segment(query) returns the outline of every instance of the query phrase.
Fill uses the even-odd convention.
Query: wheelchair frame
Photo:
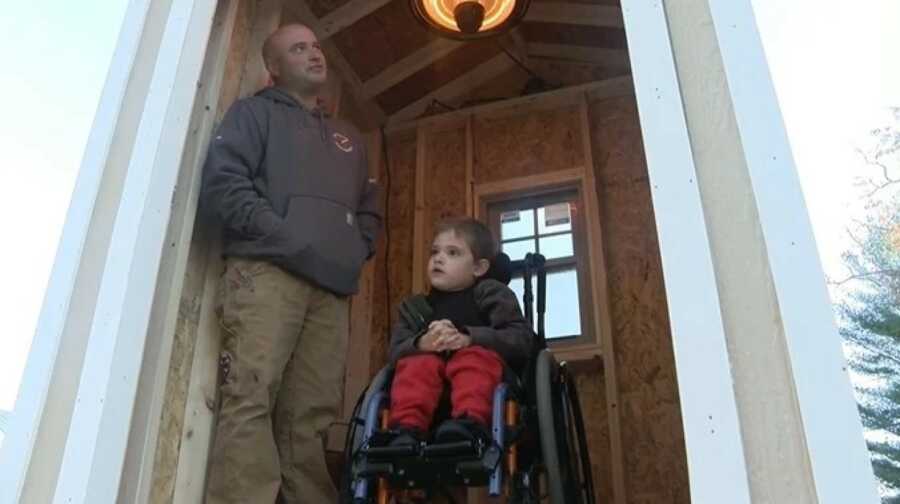
[[[565,362],[559,364],[547,348],[544,330],[544,315],[546,308],[546,274],[543,255],[527,254],[525,259],[511,262],[512,275],[521,272],[524,282],[523,302],[526,320],[533,326],[535,301],[530,280],[535,276],[537,280],[537,328],[534,355],[524,370],[524,381],[509,370],[494,392],[490,441],[465,441],[441,444],[424,442],[414,447],[380,446],[388,440],[387,421],[388,388],[393,370],[390,364],[381,369],[356,403],[345,443],[341,502],[348,504],[388,504],[392,496],[409,496],[411,490],[433,492],[451,485],[486,486],[491,497],[505,495],[509,503],[532,504],[542,501],[541,477],[543,473],[550,504],[594,504],[594,489],[585,433],[576,388]]]

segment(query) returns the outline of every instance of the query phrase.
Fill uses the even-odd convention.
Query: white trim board
[[[78,307],[90,304],[91,292],[96,290],[96,279],[104,257],[108,238],[89,234],[93,230],[103,229],[108,208],[102,186],[110,158],[116,154],[113,144],[119,126],[125,119],[121,115],[140,50],[152,0],[135,0],[127,8],[75,185],[19,391],[15,407],[0,455],[0,504],[10,504],[32,499],[27,492],[32,489],[39,494],[48,492],[48,485],[55,486],[57,468],[62,455],[59,439],[64,442],[73,405],[76,383],[72,376],[80,373],[86,344],[86,321],[77,315]],[[87,257],[95,257],[94,262],[83,260]],[[47,499],[35,498],[38,503]]]
[[[756,203],[785,336],[817,497],[822,503],[875,503],[880,502],[845,362],[823,273],[790,147],[756,24],[750,0],[709,0],[709,7],[718,41]]]
[[[648,168],[669,310],[685,439],[692,502],[709,503],[749,504],[751,500],[729,359],[712,258],[700,194],[696,182],[696,173],[664,7],[662,3],[623,0],[622,5]]]

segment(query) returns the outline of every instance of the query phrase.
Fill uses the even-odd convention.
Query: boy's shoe
[[[388,444],[388,446],[395,447],[417,447],[424,439],[424,435],[421,430],[415,428],[399,427],[394,429],[395,435]]]
[[[439,426],[435,434],[435,441],[438,443],[446,443],[464,441],[482,441],[486,443],[490,442],[491,437],[487,426],[467,417],[462,417],[455,419],[451,419],[444,422]]]

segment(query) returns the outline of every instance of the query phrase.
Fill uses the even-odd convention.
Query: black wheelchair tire
[[[535,373],[535,387],[542,461],[546,472],[547,486],[551,504],[580,504],[579,494],[572,490],[571,468],[564,467],[563,463],[568,464],[568,456],[560,457],[561,453],[565,454],[565,447],[561,444],[567,442],[565,426],[559,425],[558,418],[562,405],[562,399],[558,385],[559,367],[553,355],[547,350],[542,350],[537,358]]]
[[[581,468],[580,484],[583,489],[584,504],[595,504],[594,488],[592,470],[581,406],[574,380],[569,376],[565,364],[560,367],[563,369],[565,394],[571,414],[572,421],[570,434],[574,437],[572,444],[577,443],[577,452],[570,452],[573,468]]]
[[[578,433],[578,426],[572,424],[570,399],[562,384],[560,367],[550,350],[542,350],[535,364],[535,389],[541,449],[541,457],[547,478],[547,490],[551,504],[589,504],[594,502],[593,495],[584,496],[586,492],[594,490],[589,481],[583,486],[579,479],[579,461],[584,471],[583,477],[590,478],[590,463],[584,453],[578,454],[586,447],[583,443],[583,430]]]

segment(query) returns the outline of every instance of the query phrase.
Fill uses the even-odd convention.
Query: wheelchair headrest
[[[508,255],[502,252],[499,252],[492,261],[489,269],[484,277],[496,280],[506,285],[508,285],[512,277],[511,259]]]

